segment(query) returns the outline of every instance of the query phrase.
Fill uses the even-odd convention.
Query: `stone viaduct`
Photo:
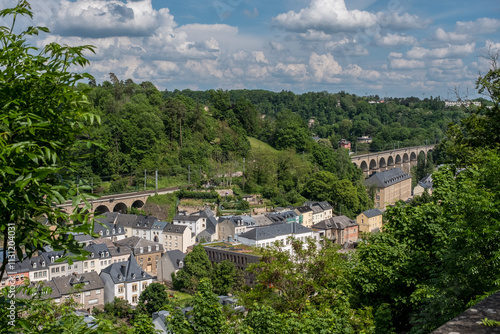
[[[153,196],[156,194],[160,195],[174,192],[180,188],[176,187],[173,187],[171,188],[164,188],[157,191],[154,190],[112,195],[107,195],[91,201],[92,208],[91,209],[96,215],[107,212],[117,212],[126,213],[131,208],[142,208],[145,204],[149,196]],[[66,209],[72,209],[72,202],[69,201],[64,204],[57,206]],[[80,207],[84,206],[82,202],[79,206]]]
[[[376,172],[381,172],[399,167],[400,168],[407,173],[410,173],[411,167],[417,164],[417,157],[422,151],[427,157],[427,153],[432,151],[435,145],[422,146],[410,147],[361,155],[351,156],[351,161],[361,168],[366,177]]]

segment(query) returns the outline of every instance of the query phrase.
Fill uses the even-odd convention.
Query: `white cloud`
[[[418,69],[425,68],[425,63],[424,61],[414,60],[410,60],[399,58],[391,58],[390,60],[389,58],[390,67],[394,69]]]
[[[457,32],[462,33],[470,33],[477,34],[490,33],[494,33],[500,30],[500,20],[496,19],[486,18],[479,18],[474,21],[465,21],[467,22],[458,21],[456,24],[457,28]]]
[[[94,37],[98,38],[114,36],[147,36],[159,26],[174,28],[175,23],[167,8],[156,10],[152,8],[151,0],[122,2],[118,0],[79,0],[75,1],[61,0],[54,17],[54,21],[55,25],[54,32],[61,35],[66,36]]]
[[[302,9],[298,12],[292,11],[280,14],[272,19],[274,23],[288,31],[302,32],[306,38],[312,33],[309,31],[321,31],[327,34],[342,32],[353,32],[380,26],[396,30],[413,29],[421,29],[426,27],[431,22],[427,20],[421,20],[418,16],[405,13],[391,13],[383,12],[373,13],[356,9],[348,10],[345,4],[345,0],[311,0],[310,6]]]
[[[434,59],[436,60],[432,60],[431,64],[433,67],[437,67],[441,69],[452,69],[463,68],[463,61],[460,59]]]
[[[252,55],[257,62],[263,63],[267,64],[268,62],[268,61],[265,56],[263,52],[264,51],[255,51],[251,53],[253,54]]]
[[[312,29],[330,33],[334,32],[353,31],[373,26],[377,23],[377,19],[376,15],[365,11],[353,10],[349,11],[346,7],[344,0],[312,0],[310,6],[297,12],[291,11],[280,14],[273,19],[278,25],[290,31],[306,31]]]
[[[273,72],[279,76],[298,77],[302,78],[306,76],[307,74],[307,69],[305,64],[297,63],[299,64],[284,64],[280,62],[276,64],[277,65],[273,68]]]
[[[402,58],[403,56],[403,54],[402,53],[394,52],[390,52],[389,54],[389,58]]]
[[[447,32],[442,29],[443,28],[438,28],[435,33],[435,36],[437,40],[447,42],[463,42],[467,40],[468,36],[465,34],[461,34],[454,32]]]
[[[342,72],[342,68],[339,64],[333,57],[330,53],[323,55],[319,55],[314,52],[309,56],[309,67],[316,82],[335,83],[340,82],[340,79],[335,76]]]
[[[448,45],[445,47],[432,49],[428,49],[421,47],[414,47],[407,52],[407,56],[414,59],[437,58],[450,58],[461,57],[466,56],[475,52],[475,43],[469,43],[462,45]]]
[[[285,50],[287,48],[284,45],[284,44],[274,41],[270,41],[269,44],[269,45],[273,51],[275,51],[280,52]]]
[[[387,35],[379,37],[377,41],[379,45],[387,46],[406,45],[413,45],[417,44],[417,40],[415,37],[411,36],[402,35],[398,34],[394,34],[388,33]]]
[[[214,77],[219,79],[223,77],[223,70],[219,68],[218,61],[214,60],[205,59],[200,61],[188,60],[185,65],[186,69],[190,70],[196,77],[209,78]]]

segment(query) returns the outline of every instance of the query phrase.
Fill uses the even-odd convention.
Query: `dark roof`
[[[363,212],[362,213],[369,218],[371,218],[377,216],[382,215],[382,213],[379,209],[375,208],[376,209],[370,209]]]
[[[254,240],[260,240],[272,238],[282,235],[306,233],[312,231],[312,230],[300,224],[296,223],[286,223],[284,224],[280,224],[258,227],[246,232],[239,235],[239,237]]]
[[[306,201],[304,204],[304,206],[308,206],[309,207],[315,212],[323,211],[327,210],[332,209],[334,208],[326,201],[315,202],[313,201]]]
[[[122,214],[116,213],[105,212],[104,217],[95,218],[94,228],[93,232],[102,236],[109,236],[124,235],[125,233],[124,228],[120,225],[116,223],[118,218]],[[114,213],[116,215],[110,215]]]
[[[313,211],[312,210],[309,206],[300,206],[302,207],[297,207],[296,209],[299,213],[303,214],[309,212]]]
[[[95,271],[92,271],[87,273],[58,277],[52,279],[52,280],[58,289],[61,295],[65,295],[69,294],[74,293],[76,289],[80,289],[82,291],[88,291],[93,290],[100,289],[104,288],[104,284],[101,278]]]
[[[125,246],[131,248],[135,255],[138,252],[142,246],[143,250],[143,254],[148,252],[148,247],[151,247],[151,252],[163,251],[163,246],[159,243],[158,243],[145,239],[136,236],[132,236],[119,241],[115,241],[115,245],[120,246]],[[156,250],[156,246],[158,246],[158,250]]]
[[[184,259],[186,255],[179,250],[171,250],[173,251],[168,251],[163,254],[163,256],[168,257],[176,270],[178,270],[180,261],[184,261]]]
[[[411,178],[411,176],[399,168],[396,168],[379,173],[374,174],[368,179],[365,182],[366,185],[374,185],[378,188],[384,188],[400,182]]]
[[[255,221],[253,217],[247,216],[220,216],[218,222],[221,223],[227,220],[234,224],[236,226],[255,226]]]
[[[427,174],[423,179],[418,182],[418,184],[424,188],[429,189],[433,187],[432,175],[431,174]]]
[[[90,244],[84,247],[85,250],[90,252],[90,254],[86,257],[91,258],[109,258],[111,257],[110,252],[106,244],[102,243],[97,243],[91,242]]]
[[[358,224],[353,220],[343,215],[341,216],[336,216],[319,222],[313,225],[312,228],[317,229],[336,229],[340,230],[353,226],[358,226]]]
[[[148,279],[152,279],[151,275],[144,271],[142,269],[137,263],[134,257],[131,255],[127,262],[114,263],[100,271],[103,273],[108,273],[115,284],[125,282],[131,282],[144,280]]]
[[[46,299],[56,299],[61,297],[61,295],[58,289],[54,283],[53,281],[42,281],[38,282],[31,282],[29,286],[29,288],[31,288],[35,289],[40,292],[42,292],[41,297],[41,299],[45,300]],[[30,294],[30,295],[26,294],[26,290],[22,289],[20,292],[16,293],[16,297],[23,299],[30,299],[34,297]],[[50,288],[50,293],[46,293],[48,292],[43,290],[45,288]]]
[[[123,255],[128,255],[132,254],[132,250],[128,247],[126,246],[118,247],[109,239],[104,239],[106,238],[102,239],[97,239],[93,242],[95,243],[104,244],[107,246],[110,253],[112,257]]]
[[[186,228],[190,228],[188,226],[184,225],[169,224],[164,227],[163,232],[182,234],[183,234]]]

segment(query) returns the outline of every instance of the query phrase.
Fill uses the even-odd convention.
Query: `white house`
[[[100,276],[104,284],[104,303],[112,302],[115,297],[127,300],[131,305],[136,306],[138,303],[139,297],[142,291],[153,281],[153,277],[141,269],[132,255],[131,255],[126,263],[114,263],[102,270]]]
[[[257,227],[238,236],[238,241],[246,245],[260,247],[265,247],[272,246],[275,242],[279,241],[285,250],[292,249],[288,239],[290,237],[304,241],[308,238],[314,238],[313,231],[309,228],[297,223],[285,223],[283,224],[272,225]]]

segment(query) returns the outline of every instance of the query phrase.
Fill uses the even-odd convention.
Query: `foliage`
[[[239,272],[234,263],[228,260],[225,260],[219,263],[214,263],[212,272],[211,281],[213,286],[213,290],[216,294],[221,295],[227,295],[231,292],[233,292],[239,288],[240,288],[243,282],[243,274]]]
[[[145,290],[141,292],[139,299],[139,305],[144,305],[144,306],[149,316],[150,315],[155,312],[162,310],[164,306],[168,304],[168,296],[166,287],[160,283],[154,282],[147,286]]]
[[[82,252],[81,246],[72,239],[63,237],[70,231],[90,234],[92,230],[87,214],[69,214],[54,206],[72,199],[74,205],[86,199],[83,186],[78,194],[73,176],[80,161],[86,158],[86,151],[93,145],[86,134],[88,125],[99,122],[99,118],[87,110],[86,91],[75,90],[76,83],[85,78],[92,79],[91,75],[70,72],[71,67],[88,65],[88,60],[82,55],[86,51],[94,51],[92,46],[70,47],[52,43],[41,49],[28,44],[27,39],[49,30],[43,27],[30,27],[19,33],[14,32],[16,18],[33,15],[29,3],[23,0],[14,8],[0,11],[0,17],[12,17],[12,27],[0,26],[1,55],[0,60],[0,148],[0,192],[1,222],[0,229],[3,235],[3,249],[7,250],[8,230],[14,231],[12,242],[19,258],[23,258],[23,250],[28,258],[47,244],[54,249],[78,254]],[[7,252],[3,252],[2,266],[0,270],[0,279],[5,271]],[[86,222],[79,226],[66,224],[70,219]],[[45,216],[49,224],[41,224],[36,218]]]
[[[174,288],[181,290],[185,290],[192,293],[197,290],[199,282],[204,278],[211,278],[212,266],[207,254],[201,244],[194,245],[193,251],[187,254],[184,260],[184,267],[176,273],[176,274],[173,278],[173,282]]]
[[[136,314],[133,319],[132,321],[133,329],[130,334],[158,334],[161,332],[157,330],[156,330],[154,325],[152,321],[151,315],[147,314]]]
[[[193,303],[193,309],[185,315],[178,310],[173,310],[168,319],[173,332],[182,334],[195,333],[209,334],[214,333],[227,333],[228,329],[223,315],[222,308],[217,297],[212,291],[212,287],[209,279],[202,279],[199,283],[199,288],[195,295]]]
[[[49,293],[50,288],[45,288],[41,290],[37,288],[22,286],[17,286],[15,292],[22,292],[32,298],[10,298],[9,294],[10,292],[9,288],[2,289],[0,299],[0,333],[39,333],[43,334],[56,333],[70,334],[117,333],[117,328],[110,320],[96,319],[94,328],[88,328],[88,327],[82,316],[78,316],[74,311],[78,304],[71,299],[65,300],[58,304],[51,300],[44,300],[44,294]],[[9,313],[9,307],[14,304],[16,318],[13,322],[14,326],[10,325]]]
[[[175,193],[178,198],[180,199],[184,198],[201,199],[218,199],[219,197],[218,193],[216,191],[212,190],[208,192],[190,191],[189,191],[185,189],[182,189]]]

